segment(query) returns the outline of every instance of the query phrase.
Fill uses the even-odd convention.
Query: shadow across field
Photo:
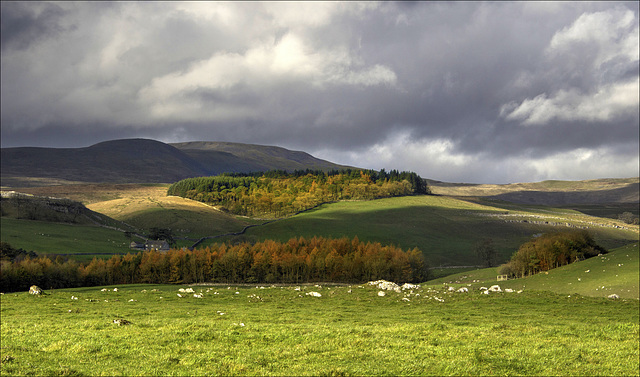
[[[615,203],[639,203],[639,198],[638,194],[640,185],[636,182],[623,187],[614,189],[606,190],[574,191],[517,191],[490,196],[487,199],[501,200],[516,203],[541,205],[556,206],[576,204]]]
[[[521,244],[527,241],[535,234],[568,228],[529,222],[507,222],[496,216],[506,212],[500,208],[481,205],[455,199],[430,196],[417,196],[361,202],[343,202],[328,204],[294,217],[247,229],[242,237],[235,237],[233,241],[274,239],[284,242],[291,238],[320,236],[336,238],[345,237],[350,238],[357,237],[362,241],[392,244],[407,250],[417,247],[422,250],[431,266],[464,266],[482,264],[473,252],[476,242],[491,238],[498,253],[498,262],[505,262]],[[618,230],[593,228],[592,233],[604,247],[615,246],[633,239],[634,233]]]

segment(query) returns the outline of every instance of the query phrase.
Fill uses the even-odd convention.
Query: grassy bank
[[[525,278],[499,282],[500,287],[518,290],[540,290],[569,295],[576,294],[594,297],[606,297],[612,294],[616,294],[623,298],[640,299],[640,283],[639,246],[637,242],[613,250],[607,254],[557,268],[544,273],[533,275]],[[432,280],[428,284],[449,284],[455,287],[470,285],[471,289],[496,284],[496,277],[498,273],[498,268],[490,268],[464,272]]]

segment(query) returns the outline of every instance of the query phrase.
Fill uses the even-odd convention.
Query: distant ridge
[[[640,199],[640,177],[632,178],[608,178],[577,181],[569,181],[551,180],[539,182],[497,185],[493,184],[474,184],[450,183],[428,180],[431,189],[434,194],[464,197],[477,197],[523,204],[560,206],[565,205],[573,205],[603,203],[638,203]]]
[[[1,163],[2,186],[28,186],[30,181],[59,182],[160,183],[170,183],[190,177],[215,175],[225,172],[250,172],[276,169],[289,170],[319,169],[326,170],[343,168],[343,166],[316,158],[304,152],[291,151],[284,148],[246,144],[210,142],[195,142],[168,144],[147,139],[122,139],[102,142],[85,148],[53,148],[31,147],[1,148]]]

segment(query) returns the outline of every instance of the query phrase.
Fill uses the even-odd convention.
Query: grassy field
[[[342,286],[262,287],[193,286],[194,291],[203,297],[195,298],[192,293],[180,293],[177,286],[156,286],[139,285],[112,287],[102,292],[100,287],[51,291],[41,297],[21,293],[0,295],[2,350],[0,371],[3,376],[16,375],[100,376],[129,375],[418,375],[637,375],[639,366],[639,300],[615,300],[532,291],[484,295],[475,290],[465,293],[448,292],[441,286],[424,286],[399,293],[389,291],[381,298],[378,288],[367,285]],[[126,319],[131,324],[119,326],[113,320]],[[318,292],[322,297],[311,297],[310,292]]]
[[[493,239],[500,261],[506,261],[519,246],[530,239],[534,234],[568,228],[564,226],[553,226],[533,223],[546,221],[572,224],[576,226],[588,226],[595,239],[606,248],[618,247],[638,239],[637,226],[625,230],[602,225],[616,225],[623,224],[614,220],[591,217],[573,210],[547,207],[500,204],[484,205],[443,196],[412,196],[359,202],[342,202],[324,205],[314,210],[290,218],[247,230],[245,239],[250,240],[276,239],[282,241],[301,236],[350,237],[358,236],[360,240],[393,244],[405,249],[417,247],[423,251],[431,266],[450,265],[475,265],[480,263],[473,252],[475,243],[487,238]]]
[[[499,282],[500,286],[504,288],[548,291],[560,294],[576,294],[595,297],[606,297],[612,294],[616,294],[623,298],[640,299],[640,261],[639,243],[634,243],[613,250],[609,253],[583,261],[567,265],[525,278]],[[496,277],[498,273],[498,268],[488,268],[456,274],[429,281],[429,284],[447,284],[456,287],[469,285],[469,287],[476,288],[490,284],[496,284]]]
[[[3,217],[0,223],[1,240],[8,243],[15,248],[22,248],[28,251],[34,251],[40,254],[73,254],[74,259],[81,260],[91,260],[94,256],[108,258],[109,254],[130,252],[129,245],[131,240],[125,237],[123,232],[87,225],[77,225],[13,219]],[[91,253],[99,255],[82,255]]]

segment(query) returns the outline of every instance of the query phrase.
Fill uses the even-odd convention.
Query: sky
[[[332,162],[371,169],[408,170],[427,178],[449,182],[486,183],[535,182],[550,179],[574,180],[639,176],[639,2],[164,2],[1,2],[1,146],[83,147],[111,139],[148,138],[165,142],[220,141],[273,145],[306,152]]]

